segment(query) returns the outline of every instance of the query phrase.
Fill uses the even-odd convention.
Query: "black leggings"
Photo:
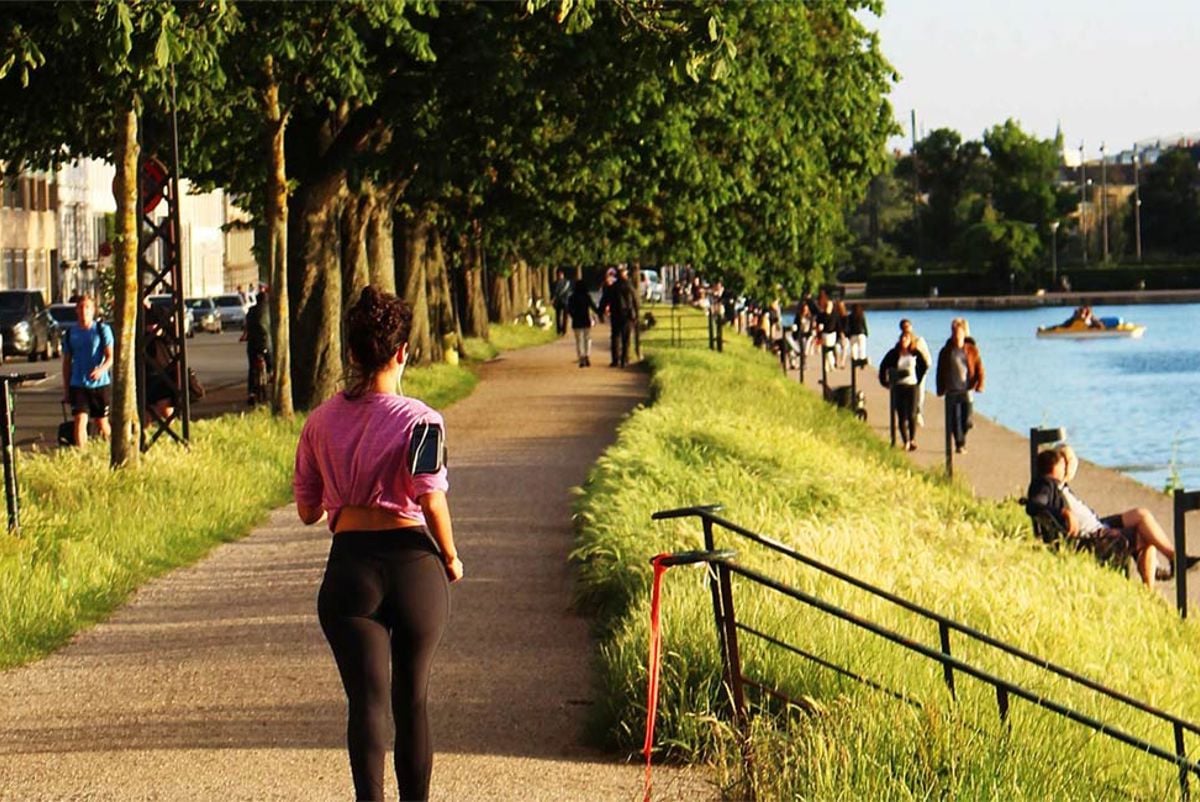
[[[445,628],[450,608],[449,585],[441,557],[423,528],[343,532],[335,534],[318,600],[319,621],[333,652],[348,700],[347,744],[357,800],[383,800],[384,759],[388,748],[387,708],[389,697],[396,728],[394,759],[400,800],[426,800],[433,761],[426,702],[428,683],[433,656]]]
[[[893,389],[899,431],[903,442],[906,444],[915,439],[916,431],[916,413],[918,402],[918,385],[896,384]]]

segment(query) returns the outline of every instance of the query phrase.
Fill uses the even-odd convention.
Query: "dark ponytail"
[[[382,292],[369,284],[363,290],[358,300],[347,314],[347,343],[352,357],[347,388],[344,395],[349,398],[358,398],[364,394],[371,380],[408,340],[411,328],[412,312],[406,302],[392,294]]]

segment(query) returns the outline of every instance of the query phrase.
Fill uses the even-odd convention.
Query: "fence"
[[[718,505],[681,508],[655,512],[653,520],[693,517],[701,520],[705,551],[690,558],[709,564],[708,579],[726,687],[732,701],[735,724],[743,724],[748,714],[745,693],[746,686],[803,709],[806,705],[744,674],[740,658],[739,637],[746,634],[908,703],[920,705],[919,701],[811,653],[779,637],[748,626],[736,618],[733,577],[773,590],[786,599],[809,606],[941,664],[944,680],[952,699],[956,699],[956,674],[966,675],[994,687],[1000,720],[1006,723],[1013,696],[1175,766],[1182,800],[1189,800],[1189,774],[1200,776],[1200,764],[1188,757],[1184,734],[1200,735],[1200,726],[1164,711],[875,586],[807,556],[774,539],[746,529],[717,516]],[[737,563],[728,551],[718,552],[714,534],[717,528],[765,548],[882,599],[914,615],[937,623],[939,639],[937,648],[922,644],[897,632]],[[1174,753],[953,656],[951,646],[952,633],[998,651],[1170,725],[1174,738]]]

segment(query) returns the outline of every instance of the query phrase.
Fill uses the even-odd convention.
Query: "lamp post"
[[[1057,278],[1057,259],[1056,234],[1060,224],[1059,220],[1054,220],[1049,223],[1052,239],[1051,255],[1052,269],[1052,278],[1051,291],[1055,291],[1058,285]]]
[[[1103,263],[1109,262],[1109,243],[1108,232],[1107,199],[1106,162],[1106,147],[1102,141],[1100,148],[1101,158],[1101,214],[1102,236],[1102,247]]]
[[[1082,261],[1085,266],[1087,263],[1087,251],[1086,198],[1086,189],[1087,185],[1084,146],[1082,141],[1079,147],[1080,161],[1080,224],[1082,255]]]
[[[1135,247],[1136,259],[1139,264],[1142,260],[1142,250],[1140,216],[1140,210],[1141,206],[1139,180],[1139,168],[1140,156],[1135,145],[1132,159],[1134,176],[1134,201],[1135,223]]]

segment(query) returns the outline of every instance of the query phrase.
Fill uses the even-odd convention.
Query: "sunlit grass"
[[[93,440],[86,449],[19,454],[22,525],[19,535],[0,533],[0,670],[38,659],[69,640],[77,631],[107,616],[145,581],[200,558],[218,544],[245,536],[274,508],[290,501],[295,445],[304,417],[286,423],[257,411],[192,422],[192,446],[186,451],[167,442],[154,447],[135,468],[109,471],[107,444]],[[469,394],[477,382],[472,362],[456,366],[440,365],[406,370],[403,382],[404,392],[440,409]],[[493,327],[493,342],[506,350],[542,342],[546,339],[508,330],[527,327]]]
[[[1182,623],[1161,598],[1083,555],[1051,553],[1033,541],[1018,505],[978,502],[964,489],[918,471],[856,420],[779,375],[778,365],[727,329],[726,354],[666,347],[665,330],[643,338],[652,351],[654,401],[623,424],[618,441],[595,466],[578,504],[580,604],[595,615],[602,640],[596,726],[611,747],[638,749],[644,720],[649,555],[702,546],[698,521],[650,522],[654,510],[709,502],[723,502],[725,518],[773,536],[827,563],[1193,721],[1200,721],[1200,627]],[[925,707],[916,709],[742,636],[744,672],[793,696],[811,699],[811,711],[760,717],[753,727],[748,774],[734,732],[724,723],[719,660],[709,596],[700,571],[676,567],[665,578],[664,672],[658,741],[678,758],[715,763],[734,798],[774,799],[1162,799],[1178,795],[1177,776],[1171,766],[1014,699],[1008,728],[999,724],[992,689],[966,677],[958,678],[959,703],[950,702],[939,665],[766,590],[734,580],[739,619],[914,697]],[[718,536],[718,545],[737,548],[739,560],[936,649],[937,626],[747,543]],[[954,636],[954,654],[1173,751],[1171,728]],[[1193,754],[1200,752],[1200,739],[1188,737]]]

